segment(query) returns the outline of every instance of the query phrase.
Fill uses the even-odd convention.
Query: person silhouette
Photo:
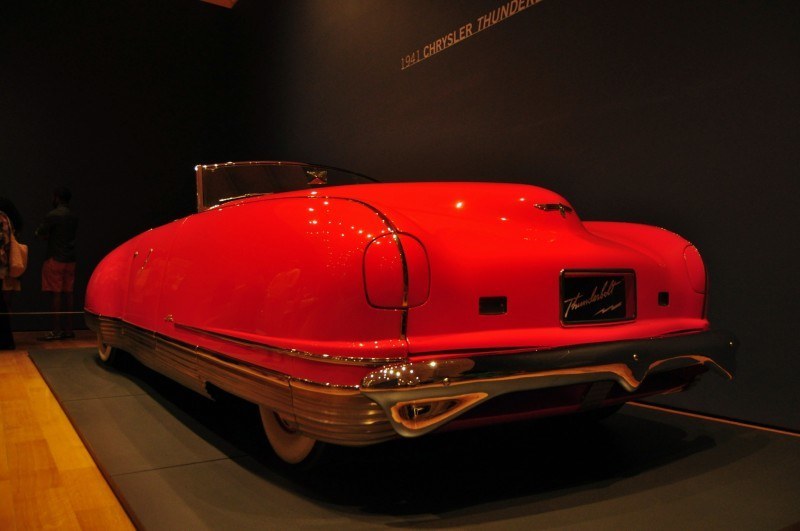
[[[5,197],[0,197],[0,286],[2,290],[0,297],[0,350],[15,350],[15,344],[11,328],[9,311],[11,293],[20,289],[20,283],[19,279],[11,277],[9,271],[11,235],[18,239],[18,234],[22,228],[22,219],[12,201]]]
[[[72,310],[74,303],[73,294],[76,262],[75,245],[78,223],[78,218],[69,207],[71,192],[67,187],[57,187],[53,194],[53,208],[47,215],[35,232],[36,237],[47,241],[47,254],[42,270],[42,290],[51,293],[51,307],[53,315],[53,330],[40,339],[47,341],[74,337],[71,316],[63,314]]]

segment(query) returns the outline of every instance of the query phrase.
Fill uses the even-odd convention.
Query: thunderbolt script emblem
[[[571,311],[578,310],[587,306],[601,301],[612,295],[617,286],[622,285],[622,281],[613,280],[604,282],[598,293],[598,286],[595,286],[590,297],[583,299],[583,295],[580,291],[573,297],[564,300],[563,302],[567,304],[566,310],[564,314],[564,319],[566,319]],[[622,306],[622,303],[620,302],[599,310],[593,315],[597,316],[614,310]]]
[[[539,209],[545,211],[552,211],[557,210],[561,213],[562,217],[566,218],[566,214],[573,212],[572,208],[562,203],[550,203],[546,204],[535,204],[534,206]]]

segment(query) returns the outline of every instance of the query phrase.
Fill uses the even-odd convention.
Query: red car
[[[198,213],[141,234],[112,251],[96,268],[86,291],[86,322],[97,333],[101,360],[111,362],[118,349],[132,354],[144,364],[207,396],[222,390],[257,404],[268,439],[280,458],[294,464],[308,459],[320,442],[364,446],[400,436],[415,437],[435,430],[578,412],[610,413],[631,399],[683,390],[709,368],[731,379],[736,343],[732,334],[708,329],[706,270],[696,247],[676,234],[652,226],[612,222],[582,222],[565,198],[542,188],[518,184],[433,182],[385,184],[337,169],[297,163],[249,162],[197,166]]]

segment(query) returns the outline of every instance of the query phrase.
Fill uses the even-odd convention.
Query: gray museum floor
[[[723,529],[786,529],[800,524],[800,437],[790,433],[778,433],[633,405],[601,423],[578,423],[562,420],[530,422],[397,441],[360,449],[332,448],[318,466],[305,472],[285,468],[270,454],[253,406],[234,399],[214,403],[125,358],[116,369],[101,366],[93,348],[30,349],[29,354],[137,527],[148,529],[252,529],[408,527],[416,528]]]

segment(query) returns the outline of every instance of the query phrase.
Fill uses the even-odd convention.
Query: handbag
[[[28,246],[24,244],[20,244],[16,239],[12,229],[11,234],[9,260],[9,269],[8,276],[15,278],[19,277],[26,271],[28,260]]]

